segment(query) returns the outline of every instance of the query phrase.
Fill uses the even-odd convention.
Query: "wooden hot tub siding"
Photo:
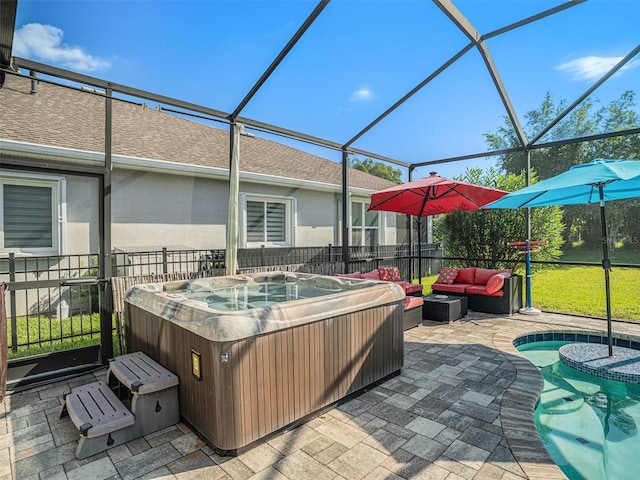
[[[240,449],[388,376],[399,371],[403,364],[404,349],[403,334],[403,310],[401,301],[344,315],[263,334],[259,336],[227,342],[214,342],[130,304],[126,304],[126,327],[128,351],[142,351],[176,374],[180,378],[179,395],[181,416],[190,424],[219,452],[237,453]],[[202,380],[197,380],[191,373],[191,350],[201,353]],[[229,355],[225,364],[220,359],[223,351]]]

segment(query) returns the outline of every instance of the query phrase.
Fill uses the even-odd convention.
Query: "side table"
[[[467,314],[467,297],[460,296],[438,295],[431,294],[423,297],[422,318],[428,320],[432,320],[446,322],[452,322],[457,319],[461,318]]]

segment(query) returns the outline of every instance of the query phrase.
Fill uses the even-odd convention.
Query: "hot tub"
[[[125,298],[125,320],[128,351],[142,351],[179,376],[180,415],[219,453],[234,454],[269,435],[304,420],[307,416],[400,372],[403,362],[403,289],[394,283],[295,273],[273,272],[238,276],[219,277],[134,286]]]

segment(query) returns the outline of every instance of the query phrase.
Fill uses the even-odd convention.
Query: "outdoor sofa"
[[[402,287],[405,292],[403,329],[406,330],[422,324],[422,307],[423,303],[422,293],[423,287],[419,284],[414,284],[402,280],[400,274],[398,267],[392,266],[390,267],[380,267],[365,273],[357,272],[346,274],[338,274],[338,276],[351,278],[375,280],[380,281],[389,281],[397,283]]]
[[[522,307],[522,276],[514,275],[510,269],[487,269],[476,267],[470,267],[459,269],[451,267],[443,267],[435,283],[431,286],[433,295],[464,296],[468,298],[468,309],[480,312],[504,314],[511,314],[517,312]]]

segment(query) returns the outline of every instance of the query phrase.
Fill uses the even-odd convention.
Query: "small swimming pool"
[[[637,432],[640,421],[640,385],[629,384],[588,375],[565,365],[559,359],[558,350],[561,346],[575,342],[559,341],[535,341],[517,346],[518,350],[541,370],[544,380],[544,388],[535,411],[535,421],[541,440],[554,461],[571,480],[584,479],[595,480],[602,479],[640,479],[640,465],[636,456],[640,451],[640,437]]]

